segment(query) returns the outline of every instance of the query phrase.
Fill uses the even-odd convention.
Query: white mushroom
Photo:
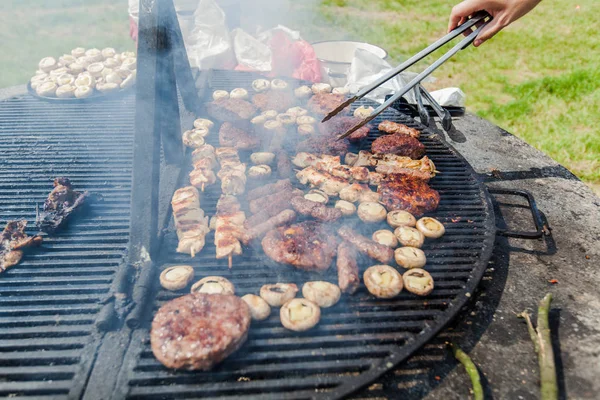
[[[353,166],[354,165],[358,158],[358,154],[352,153],[350,152],[345,154],[344,163],[347,165]]]
[[[90,97],[93,93],[93,89],[89,86],[77,86],[75,92],[75,97],[78,98],[85,98]]]
[[[294,93],[297,98],[304,99],[309,97],[313,95],[311,87],[306,86],[300,86],[294,90]]]
[[[387,212],[384,206],[378,203],[372,202],[364,202],[359,204],[357,212],[358,216],[363,222],[374,223],[384,221],[386,218]]]
[[[332,90],[332,86],[326,83],[316,83],[312,85],[311,89],[314,94],[326,93],[330,93]]]
[[[270,152],[255,152],[257,153],[252,153],[250,157],[251,162],[256,165],[272,165],[275,159],[275,154]]]
[[[416,223],[416,219],[413,215],[406,211],[400,210],[395,210],[389,212],[387,216],[387,222],[391,227],[396,228],[401,226],[405,226],[414,227]]]
[[[182,137],[183,144],[188,147],[193,148],[197,148],[205,144],[205,140],[204,138],[208,133],[206,128],[201,129],[197,129],[185,131]]]
[[[71,84],[66,84],[61,86],[60,86],[56,89],[56,93],[55,94],[57,98],[70,98],[74,97],[75,93],[76,87]]]
[[[398,245],[398,240],[394,234],[394,233],[388,230],[379,230],[374,232],[372,236],[372,240],[380,244],[387,246],[391,248],[396,248]]]
[[[257,79],[252,82],[252,89],[256,92],[262,92],[267,90],[270,89],[271,83],[269,80],[263,79]]]
[[[119,90],[120,86],[118,84],[114,83],[97,83],[96,88],[96,89],[102,93],[108,93],[113,92]]]
[[[280,310],[280,319],[283,326],[288,329],[295,331],[305,331],[315,326],[319,322],[321,313],[318,305],[307,299],[292,299],[283,305],[283,306]]]
[[[267,110],[263,112],[260,114],[264,116],[268,119],[272,119],[276,118],[279,113],[275,110]]]
[[[99,62],[104,60],[104,58],[100,50],[95,48],[94,48],[87,50],[85,53],[85,55],[90,61],[95,62]]]
[[[92,76],[97,78],[102,76],[102,72],[104,68],[104,64],[98,62],[88,65],[87,70],[91,75]]]
[[[438,238],[444,235],[445,231],[444,225],[436,219],[429,217],[423,217],[416,222],[416,227],[425,237],[430,238]]]
[[[39,69],[47,73],[57,68],[58,68],[57,62],[55,58],[53,57],[45,57],[40,61],[38,65]]]
[[[63,66],[68,66],[73,63],[76,62],[76,58],[70,54],[64,54],[63,56],[59,57],[58,62]]]
[[[285,112],[288,114],[292,115],[296,117],[307,116],[305,115],[309,112],[307,110],[301,107],[297,106],[295,107],[290,108]]]
[[[281,79],[273,79],[271,82],[271,89],[274,90],[283,90],[287,89],[288,86],[287,82]]]
[[[401,291],[403,287],[403,282],[401,274],[394,268],[388,265],[376,265],[368,268],[363,275],[363,280],[369,292],[379,298],[392,298],[398,295]]]
[[[339,301],[341,294],[341,290],[337,285],[324,281],[311,281],[304,284],[302,288],[302,293],[305,298],[313,302],[322,308],[327,308],[333,306]]]
[[[332,93],[336,94],[340,94],[345,96],[349,94],[349,89],[345,87],[335,87],[337,88],[333,88]]]
[[[275,307],[281,307],[285,303],[295,297],[298,290],[297,285],[293,284],[283,283],[279,283],[275,284],[271,284],[263,285],[260,290],[260,295],[270,306]]]
[[[133,70],[131,74],[125,77],[120,86],[122,90],[123,89],[126,89],[132,87],[135,83],[136,76],[135,72],[137,71]],[[119,74],[117,70],[117,72],[122,78],[122,74]]]
[[[229,92],[228,92],[224,90],[217,90],[215,91],[214,91],[212,96],[215,101],[229,98],[230,95]]]
[[[305,196],[304,194],[304,198],[309,200],[323,204],[324,204],[328,203],[329,199],[328,195],[323,191],[321,190],[315,189],[311,189]]]
[[[107,58],[103,63],[105,67],[113,69],[115,69],[121,65],[119,61],[118,61],[114,58]]]
[[[311,116],[307,115],[302,115],[297,117],[296,122],[299,125],[309,124],[311,125],[316,123],[317,122],[315,118]]]
[[[51,97],[55,95],[57,89],[57,85],[53,82],[44,82],[37,87],[36,92],[39,96]]]
[[[125,79],[134,73],[135,73],[136,70],[133,70],[133,71],[126,68],[121,67],[117,67],[115,71],[122,79]]]
[[[121,53],[120,56],[121,59],[124,60],[128,58],[135,58],[136,56],[135,52],[129,51],[125,51]]]
[[[352,203],[345,200],[338,200],[335,204],[335,208],[340,210],[344,216],[348,216],[352,215],[357,212],[356,211],[356,206]]]
[[[202,118],[198,118],[193,122],[194,128],[198,129],[202,128],[206,128],[207,131],[210,131],[214,125],[214,123],[210,120]]]
[[[234,88],[230,93],[230,98],[233,99],[247,99],[248,97],[248,92],[246,89],[240,88]]]
[[[412,227],[405,226],[401,226],[395,229],[394,233],[400,243],[404,246],[414,247],[418,248],[422,247],[425,238],[423,234],[418,230]]]
[[[112,68],[106,67],[103,63],[104,67],[102,70],[101,75],[104,79],[105,78],[109,75],[114,73],[114,71]],[[119,75],[115,73],[119,79],[119,84],[122,80]]]
[[[252,179],[265,179],[271,176],[272,171],[269,165],[254,165],[248,169],[247,176]]]
[[[131,70],[133,70],[137,68],[137,59],[134,57],[131,57],[123,59],[121,66],[122,67]]]
[[[123,81],[119,75],[115,73],[110,73],[106,75],[105,78],[106,83],[112,83],[116,84],[120,86]]]
[[[87,68],[90,64],[94,63],[93,61],[86,56],[84,56],[77,59],[77,63],[81,64],[84,68]]]
[[[300,124],[302,125],[298,125],[297,131],[299,135],[304,136],[312,135],[315,133],[315,129],[313,125],[307,124]]]
[[[160,275],[160,282],[162,287],[168,290],[174,291],[182,289],[186,287],[193,279],[194,275],[194,271],[192,267],[188,265],[178,265],[166,268]]]
[[[75,57],[75,58],[79,58],[85,55],[86,49],[81,47],[78,47],[71,50],[71,55]]]
[[[218,276],[210,276],[202,279],[192,285],[191,289],[191,293],[221,294],[227,294],[231,295],[235,294],[235,290],[233,285],[230,281],[225,278]]]
[[[433,279],[429,273],[422,269],[416,268],[408,271],[403,274],[403,278],[404,286],[406,290],[416,295],[425,296],[429,294],[433,291],[434,287],[434,283]]]
[[[360,106],[354,111],[353,116],[359,118],[364,119],[371,115],[371,114],[374,110],[374,108],[370,106],[366,107],[367,106]]]
[[[83,65],[78,62],[74,62],[69,65],[69,69],[72,74],[77,75],[85,71],[85,69],[84,65]]]
[[[106,47],[108,48],[104,48],[101,52],[102,56],[106,59],[113,58],[116,54],[116,52],[114,48]]]
[[[258,296],[253,294],[248,294],[241,297],[241,298],[249,307],[252,319],[254,320],[261,321],[267,319],[271,313],[271,309],[269,305],[265,300]]]
[[[280,122],[283,125],[291,125],[295,123],[297,118],[293,115],[288,113],[282,113],[277,115],[276,120]]]
[[[91,87],[91,88],[95,87],[95,80],[91,75],[87,74],[80,74],[75,80],[74,85],[77,87]]]
[[[65,67],[60,67],[50,71],[49,75],[53,80],[54,82],[60,76],[64,74],[68,74],[69,72],[69,70]]]
[[[419,268],[423,267],[426,263],[426,258],[425,254],[421,249],[413,247],[400,247],[395,250],[394,255],[397,264],[407,269],[415,268]]]

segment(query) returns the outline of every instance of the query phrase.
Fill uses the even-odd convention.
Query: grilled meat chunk
[[[150,335],[152,351],[157,359],[164,365],[169,368],[193,370],[209,370],[216,364],[220,362],[241,347],[246,340],[250,324],[251,317],[249,308],[244,301],[233,295],[193,293],[169,301],[160,308],[154,317]]]
[[[415,216],[419,216],[425,213],[434,211],[438,206],[440,200],[440,196],[438,192],[430,187],[426,182],[418,178],[401,174],[391,174],[386,176],[379,186],[377,190],[381,195],[381,203],[385,206],[388,211],[397,210],[404,210],[409,212]]]
[[[346,100],[345,96],[341,94],[327,93],[318,93],[313,96],[308,102],[307,107],[313,114],[320,115],[325,115],[329,113],[335,109],[340,105]],[[339,115],[347,114],[349,111],[349,107],[347,107],[338,114]]]
[[[291,210],[283,210],[278,214],[255,226],[247,230],[241,235],[241,239],[244,244],[247,245],[253,240],[258,238],[262,236],[267,232],[277,227],[290,224],[295,221],[296,217],[296,213]]]
[[[232,123],[226,122],[222,124],[222,125],[219,131],[219,142],[221,146],[235,148],[239,150],[252,150],[258,148],[260,144],[260,139],[256,136],[230,124]]]
[[[247,200],[250,201],[266,196],[272,193],[278,192],[282,190],[286,189],[291,191],[293,187],[292,187],[290,179],[283,179],[273,183],[261,186],[249,191],[247,194]]]
[[[217,203],[217,211],[215,215],[216,219],[215,232],[216,259],[220,259],[228,257],[230,261],[233,255],[238,255],[242,254],[242,248],[239,239],[246,218],[236,197],[231,195],[222,195]]]
[[[256,108],[253,104],[241,99],[236,99],[226,98],[207,103],[206,106],[207,113],[214,119],[224,122],[234,122],[248,120],[257,112]]]
[[[254,105],[262,111],[275,110],[282,113],[294,105],[296,100],[292,92],[285,90],[270,90],[270,91],[259,93],[253,96],[252,101]]]
[[[326,205],[300,197],[295,197],[291,199],[291,204],[294,209],[299,213],[303,215],[307,215],[321,221],[326,221],[328,222],[337,220],[342,217],[342,213],[339,209],[327,207]]]
[[[47,233],[51,233],[61,227],[73,213],[77,209],[83,205],[85,199],[88,195],[87,191],[81,192],[74,191],[68,178],[61,177],[54,179],[54,187],[44,203],[42,212],[37,215],[36,220],[36,224],[39,229]]]
[[[423,144],[413,137],[402,134],[396,134],[394,135],[390,135],[382,136],[373,141],[371,148],[373,153],[380,154],[384,153],[387,154],[394,154],[415,159],[421,158],[425,153],[425,148]]]
[[[348,152],[349,142],[347,139],[338,140],[336,136],[331,136],[319,135],[310,137],[305,140],[298,143],[296,147],[296,152],[304,152],[329,155],[340,156]]]
[[[208,226],[208,220],[200,206],[200,197],[197,189],[192,186],[187,186],[176,190],[171,201],[175,226],[179,242],[176,251],[180,253],[184,253],[189,254],[193,257],[202,250],[205,244],[205,236],[210,230]]]
[[[19,263],[23,256],[23,249],[28,247],[37,246],[42,243],[42,237],[37,235],[35,236],[29,236],[24,232],[27,224],[27,220],[21,220],[19,221],[8,221],[6,226],[0,235],[0,274],[9,268]]]
[[[288,155],[285,151],[280,150],[276,152],[277,169],[277,173],[280,179],[290,178],[293,174],[293,169],[292,164]]]
[[[360,123],[362,119],[350,116],[337,115],[326,122],[319,124],[319,130],[322,135],[338,137]],[[367,124],[351,134],[346,138],[351,142],[357,142],[368,136],[371,127]]]
[[[254,200],[249,201],[249,209],[252,214],[256,214],[263,210],[275,202],[280,198],[287,198],[289,201],[291,198],[291,194],[293,193],[293,189],[290,183],[289,187],[285,187],[284,189],[278,191]]]
[[[297,189],[293,189],[288,191],[280,191],[281,195],[276,198],[276,200],[268,204],[256,214],[247,219],[244,226],[247,230],[266,221],[271,217],[275,216],[282,211],[290,208],[290,200],[294,197],[303,195],[302,191]]]
[[[336,262],[338,274],[338,285],[343,292],[353,294],[357,289],[360,283],[359,270],[357,260],[358,255],[353,245],[343,240],[339,245],[337,251],[337,260]]]
[[[323,271],[329,268],[336,252],[337,242],[334,236],[327,226],[318,222],[310,221],[282,227],[269,231],[262,241],[262,247],[266,255],[277,262],[292,265],[299,269],[310,271],[315,270]]]
[[[394,251],[389,247],[378,243],[356,232],[347,226],[342,226],[338,231],[339,236],[343,239],[355,246],[358,251],[384,264],[388,264],[394,257]]]
[[[410,136],[414,138],[418,139],[420,135],[420,131],[414,128],[411,128],[403,124],[387,120],[383,120],[378,126],[379,131],[384,132],[391,134],[401,134]]]

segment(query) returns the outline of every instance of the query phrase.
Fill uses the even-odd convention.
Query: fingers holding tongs
[[[380,114],[387,108],[411,90],[445,62],[457,53],[471,44],[475,39],[483,28],[490,20],[486,21],[487,18],[492,18],[486,13],[479,13],[449,33],[386,74],[371,84],[365,87],[349,99],[326,116],[323,120],[323,122],[331,118],[355,101],[361,98],[382,84],[405,70],[458,36],[462,34],[467,36],[446,53],[414,78],[397,93],[382,104],[360,123],[339,137],[339,139],[345,138],[357,130],[371,121]],[[444,117],[448,122],[450,117],[449,112],[447,116],[441,117],[444,124]],[[427,98],[433,108],[433,103],[438,103]],[[447,110],[443,110],[441,114],[446,114]],[[471,29],[475,26],[477,26],[476,30]],[[430,95],[427,92],[426,97]]]

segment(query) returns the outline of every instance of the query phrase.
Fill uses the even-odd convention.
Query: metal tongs
[[[485,12],[473,14],[473,17],[438,40],[380,78],[362,89],[327,115],[325,117],[322,122],[329,120],[355,101],[360,99],[382,84],[386,82],[455,38],[469,30],[476,25],[480,25],[450,50],[414,78],[397,93],[382,104],[360,123],[345,133],[339,136],[338,140],[345,138],[374,119],[387,108],[424,80],[429,75],[441,65],[461,50],[469,46],[475,39],[486,24],[491,20],[491,16]],[[428,98],[428,93],[423,90],[423,94]]]

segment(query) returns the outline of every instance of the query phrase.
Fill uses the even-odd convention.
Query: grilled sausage
[[[357,254],[353,246],[347,242],[343,241],[338,245],[337,254],[337,262],[336,262],[338,274],[338,285],[343,292],[353,294],[357,289],[360,283],[358,264],[356,260]]]
[[[305,215],[309,215],[318,220],[325,221],[334,221],[342,217],[342,211],[336,208],[332,208],[328,207],[321,203],[306,199],[302,197],[295,197],[291,199],[291,204],[294,209],[301,214]]]
[[[255,226],[246,231],[242,236],[241,241],[246,245],[253,240],[263,235],[270,230],[280,226],[288,224],[294,222],[296,218],[296,213],[291,210],[284,210],[278,214]]]
[[[394,258],[394,251],[389,247],[378,243],[356,232],[347,226],[344,226],[338,229],[338,234],[345,240],[352,244],[362,253],[382,263],[387,264]]]
[[[269,184],[259,187],[248,192],[247,196],[247,200],[250,201],[266,196],[272,193],[278,192],[285,189],[292,190],[292,186],[289,179],[283,179],[273,183]]]
[[[286,189],[281,190],[257,199],[253,200],[249,202],[249,208],[252,214],[256,214],[281,198],[286,198],[290,201],[290,196],[292,192],[292,188]]]
[[[303,192],[300,190],[296,189],[289,192],[289,195],[282,196],[272,203],[267,206],[258,213],[247,219],[245,223],[245,228],[249,229],[262,223],[266,221],[270,218],[278,214],[282,211],[290,207],[290,202],[291,198],[298,196],[302,196]]]
[[[288,178],[293,175],[293,169],[292,164],[289,157],[286,152],[282,151],[278,151],[276,154],[277,166],[277,172],[279,177],[283,179]]]

